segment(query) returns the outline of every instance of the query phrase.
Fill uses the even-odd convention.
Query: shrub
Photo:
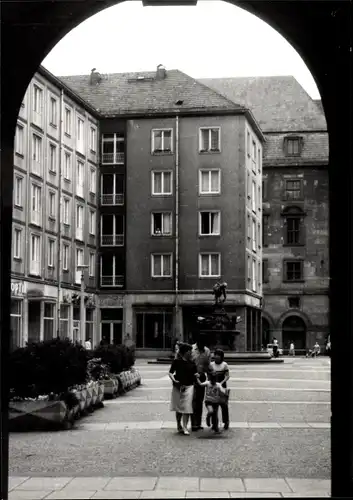
[[[130,369],[134,364],[135,360],[134,351],[124,345],[118,345],[111,344],[99,346],[95,351],[95,357],[100,358],[103,364],[108,365],[111,372],[115,374],[118,374],[125,370]]]
[[[78,343],[74,344],[71,340],[57,338],[46,341],[30,344],[23,348],[18,349],[10,354],[9,372],[10,388],[11,394],[18,397],[28,397],[35,398],[40,395],[51,394],[59,395],[66,392],[73,386],[86,383],[87,377],[87,361],[86,350]]]

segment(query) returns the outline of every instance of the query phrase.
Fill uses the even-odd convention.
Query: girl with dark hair
[[[172,381],[173,385],[171,400],[170,410],[176,412],[177,428],[179,432],[185,435],[190,435],[187,427],[190,415],[193,413],[193,400],[195,376],[197,372],[196,364],[191,359],[191,354],[192,346],[184,343],[180,343],[178,355],[173,361],[169,371],[169,376]]]
[[[224,360],[224,351],[220,349],[216,349],[214,352],[214,361],[211,362],[210,366],[214,373],[216,377],[216,381],[225,389],[227,388],[227,382],[229,379],[229,368],[228,364]],[[229,397],[229,390],[227,390],[226,393],[220,400],[219,406],[221,407],[222,414],[222,418],[225,430],[229,429],[229,409],[228,405]]]

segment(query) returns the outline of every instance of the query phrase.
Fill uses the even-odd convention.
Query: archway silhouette
[[[353,354],[352,336],[353,322],[351,303],[353,277],[352,272],[353,241],[351,237],[352,221],[351,217],[352,205],[353,180],[350,170],[350,121],[349,104],[351,97],[350,67],[351,49],[351,2],[334,1],[318,2],[260,2],[256,0],[248,0],[241,3],[241,7],[261,18],[285,37],[302,57],[314,77],[321,95],[329,132],[330,238],[331,283],[330,298],[330,331],[334,337],[338,333],[342,344],[347,347],[349,356]],[[7,392],[6,378],[9,347],[10,315],[11,225],[12,219],[13,144],[16,122],[23,95],[30,81],[41,62],[59,40],[80,23],[101,10],[120,2],[116,0],[87,0],[83,2],[66,0],[54,0],[50,2],[3,2],[2,10],[2,90],[1,167],[1,272],[1,330],[0,334],[2,405],[1,417],[5,435],[1,442],[2,483],[6,490],[8,459],[8,442],[6,438]],[[350,497],[353,493],[353,414],[351,400],[346,394],[353,395],[353,368],[351,363],[342,363],[334,349],[332,359],[332,445],[332,496]],[[237,6],[236,0],[227,0]]]
[[[306,350],[306,335],[307,331],[306,324],[300,316],[296,315],[291,315],[285,319],[282,325],[282,343],[284,349],[289,349],[290,342],[293,342],[297,351]]]

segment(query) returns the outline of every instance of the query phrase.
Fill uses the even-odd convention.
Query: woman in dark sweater
[[[188,344],[179,344],[179,354],[178,358],[174,359],[169,371],[169,376],[173,382],[173,386],[171,398],[171,403],[170,410],[176,412],[177,427],[179,432],[183,433],[185,435],[189,435],[189,432],[187,428],[189,417],[193,412],[192,404],[193,400],[194,384],[197,371],[196,365],[191,359],[191,354],[192,346]]]

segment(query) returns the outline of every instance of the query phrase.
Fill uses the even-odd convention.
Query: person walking
[[[314,357],[317,357],[320,353],[320,346],[316,340],[316,342],[314,346],[313,353]]]
[[[200,335],[197,339],[196,343],[192,346],[192,359],[195,363],[197,368],[197,372],[200,376],[200,381],[202,382],[206,381],[206,374],[210,371],[211,354],[210,349],[205,346],[204,338]],[[205,393],[205,387],[195,382],[193,401],[192,427],[192,431],[202,430],[202,418],[203,404]]]
[[[219,407],[223,397],[227,394],[227,389],[223,388],[221,384],[216,381],[217,377],[216,372],[210,371],[208,374],[208,380],[204,382],[200,382],[200,375],[198,374],[196,375],[197,379],[197,384],[201,387],[206,389],[205,401],[205,405],[207,409],[207,413],[206,420],[207,426],[210,427],[212,421],[212,429],[215,433],[219,433],[219,424],[218,413]]]
[[[273,357],[276,358],[278,357],[278,340],[275,338],[273,338]]]
[[[188,426],[189,417],[193,412],[193,400],[195,377],[197,370],[196,364],[192,361],[191,357],[192,345],[181,343],[179,346],[179,350],[178,357],[173,360],[169,372],[169,376],[173,384],[171,399],[170,410],[176,413],[177,428],[179,433],[183,433],[185,435],[189,435]]]
[[[223,388],[227,390],[227,382],[230,378],[229,373],[229,368],[228,364],[224,360],[224,351],[220,349],[216,349],[214,353],[214,360],[210,364],[210,368],[216,375],[216,382],[220,383]],[[220,400],[219,404],[221,408],[222,414],[222,419],[224,426],[224,430],[227,430],[229,427],[229,409],[228,405],[229,395],[229,390]]]
[[[85,349],[88,350],[92,350],[92,345],[91,338],[88,338],[85,342]]]
[[[294,343],[292,340],[289,347],[289,351],[288,356],[292,356],[295,357],[295,348]]]

